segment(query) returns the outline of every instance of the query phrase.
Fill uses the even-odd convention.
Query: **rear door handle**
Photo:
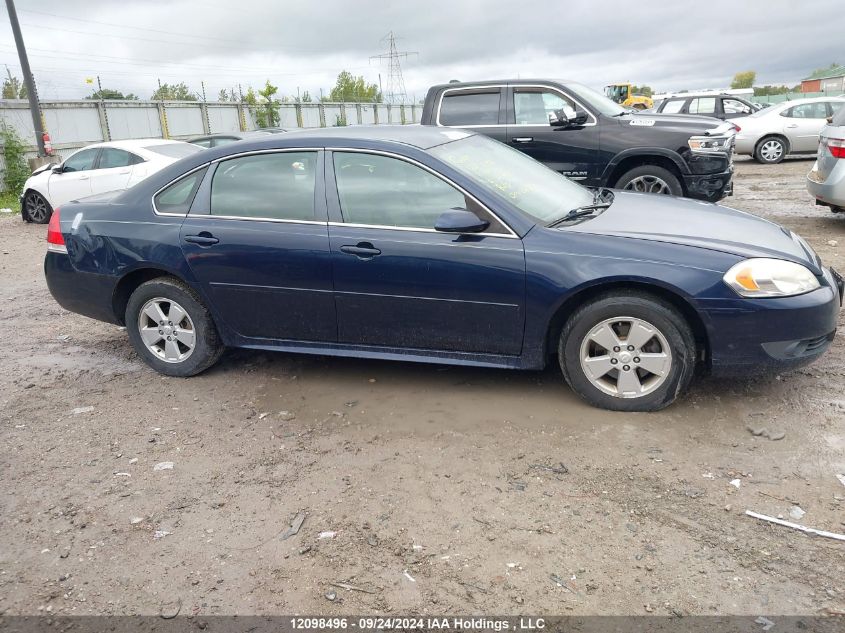
[[[533,137],[514,137],[511,142],[518,143],[524,143],[531,142],[533,141]]]
[[[219,243],[219,239],[209,233],[204,231],[197,235],[185,235],[183,239],[187,242],[197,244],[201,246],[210,246]]]
[[[345,245],[340,247],[340,251],[344,253],[354,255],[362,259],[368,259],[381,254],[380,250],[374,247],[371,243],[365,242],[361,242],[356,245]]]

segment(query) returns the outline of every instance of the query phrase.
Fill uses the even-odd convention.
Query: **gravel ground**
[[[700,380],[682,402],[658,414],[621,414],[592,409],[573,396],[554,369],[525,373],[230,350],[215,369],[189,380],[160,377],[137,360],[122,329],[62,311],[47,293],[42,271],[46,228],[0,216],[0,446],[0,613],[119,614],[269,614],[297,613],[823,614],[845,609],[845,545],[744,517],[745,509],[787,518],[795,504],[806,512],[801,524],[845,533],[845,488],[835,476],[845,471],[845,337],[840,336],[819,363],[800,371],[736,381]],[[736,195],[725,203],[780,222],[806,237],[826,262],[845,271],[845,219],[812,204],[803,186],[810,161],[793,159],[775,167],[737,161]],[[305,517],[297,535],[281,538],[298,514]],[[778,441],[752,435],[748,427],[767,427]]]

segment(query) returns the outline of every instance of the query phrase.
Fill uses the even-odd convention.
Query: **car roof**
[[[425,150],[449,142],[472,135],[470,131],[413,124],[407,125],[373,125],[321,128],[302,130],[293,130],[283,135],[274,135],[270,138],[262,139],[257,143],[277,144],[281,142],[293,145],[306,138],[315,145],[322,141],[328,144],[347,141],[373,141],[398,143]]]
[[[102,142],[88,145],[79,149],[91,149],[107,147],[129,150],[142,150],[151,146],[156,145],[179,144],[184,143],[184,141],[168,139],[154,138],[148,138],[144,139],[132,139]]]

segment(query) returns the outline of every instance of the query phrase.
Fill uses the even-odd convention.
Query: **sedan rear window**
[[[168,143],[166,144],[159,144],[145,147],[144,149],[148,151],[172,158],[182,158],[193,154],[203,149],[196,145],[185,143]]]

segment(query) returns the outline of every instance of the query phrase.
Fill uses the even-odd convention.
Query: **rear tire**
[[[670,304],[648,294],[630,291],[601,296],[580,307],[567,321],[560,335],[558,351],[560,364],[565,380],[575,392],[593,406],[616,411],[657,411],[670,405],[688,388],[695,371],[696,348],[693,333],[683,316]]]
[[[782,137],[770,136],[760,140],[756,146],[754,152],[754,157],[757,162],[764,164],[776,164],[781,162],[786,156],[788,152],[788,147],[786,142]]]
[[[142,283],[131,295],[126,306],[125,321],[130,341],[138,354],[148,365],[160,373],[170,376],[187,377],[201,373],[216,363],[224,350],[211,315],[197,294],[182,282],[170,277],[161,277]]]
[[[43,196],[34,190],[28,190],[23,198],[22,211],[22,220],[38,224],[48,224],[54,210]]]
[[[668,169],[654,165],[643,165],[632,169],[622,175],[615,184],[615,188],[644,193],[652,193],[679,196],[683,196],[683,188],[678,178]]]

